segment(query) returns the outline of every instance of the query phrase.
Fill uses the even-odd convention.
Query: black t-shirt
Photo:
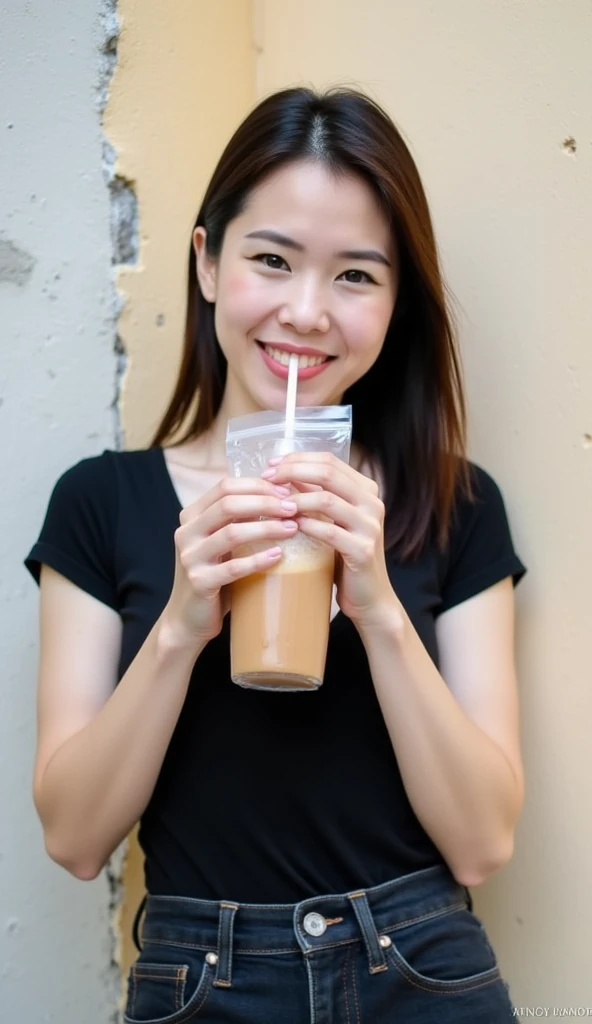
[[[151,893],[261,903],[291,903],[315,895],[368,887],[442,861],[442,856],[422,828],[409,803],[372,682],[365,650],[352,622],[340,611],[331,622],[324,685],[316,692],[283,694],[244,690],[230,681],[229,615],[219,636],[209,643],[196,662],[185,701],[150,802],[142,817],[139,837],[145,856],[146,889]],[[119,613],[124,624],[119,676],[123,676],[169,598],[174,574],[174,535],[181,509],[161,448],[125,452],[107,452],[80,462],[60,477],[53,492],[40,536],[25,563],[37,581],[43,562]],[[435,664],[439,664],[434,619],[441,613],[511,574],[516,585],[526,571],[514,550],[502,495],[492,477],[472,463],[478,502],[460,501],[448,549],[442,553],[429,543],[416,561],[403,564],[389,553],[387,563],[391,582]]]

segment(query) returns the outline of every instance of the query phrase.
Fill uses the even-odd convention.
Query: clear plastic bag
[[[238,477],[259,475],[266,468],[270,458],[292,451],[329,451],[344,462],[349,463],[352,427],[352,406],[316,406],[295,408],[294,438],[284,439],[285,416],[283,411],[266,411],[233,418],[227,422],[226,451],[230,469],[233,475]]]
[[[335,551],[329,544],[298,531],[291,537],[273,542],[283,550],[279,562],[267,571],[253,574],[231,584],[231,678],[242,687],[279,691],[314,690],[322,684],[327,650],[334,571]],[[230,419],[227,428],[226,449],[230,473],[236,477],[258,477],[266,468],[271,457],[292,452],[329,452],[349,464],[352,427],[352,406],[322,406],[296,408],[293,437],[284,438],[285,421],[284,412],[267,411]],[[242,545],[234,554],[240,556],[264,550],[270,542],[260,541],[255,544]]]

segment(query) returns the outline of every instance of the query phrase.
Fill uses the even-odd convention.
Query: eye
[[[366,272],[361,270],[352,269],[344,272],[340,277],[344,278],[346,282],[354,284],[365,283],[376,284],[375,279],[371,275]]]
[[[277,270],[289,269],[288,265],[283,258],[276,254],[266,253],[262,253],[250,258],[254,261],[260,262],[264,266],[270,269]]]

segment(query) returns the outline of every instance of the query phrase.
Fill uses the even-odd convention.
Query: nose
[[[290,291],[278,313],[278,320],[281,325],[291,327],[299,334],[308,334],[313,332],[326,333],[330,326],[330,319],[325,300],[323,291],[316,283],[310,281],[291,282]]]

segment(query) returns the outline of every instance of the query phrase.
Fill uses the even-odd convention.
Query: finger
[[[279,465],[263,474],[264,479],[270,479],[269,474],[273,473],[272,479],[275,484],[300,483],[313,484],[336,494],[353,505],[371,507],[376,493],[376,484],[337,459],[328,460],[325,453],[306,453],[307,458],[297,461],[297,455],[286,456]],[[320,455],[321,459],[313,459],[312,455]]]
[[[283,498],[278,495],[250,494],[227,494],[201,513],[193,522],[187,524],[197,530],[201,536],[208,536],[229,523],[245,520],[256,520],[262,517],[270,519],[285,519],[290,515],[294,515],[294,503],[289,496]]]
[[[350,564],[359,565],[367,565],[371,560],[374,554],[374,543],[371,539],[344,529],[337,524],[303,516],[298,519],[298,525],[299,531],[318,540],[322,541],[332,548]]]
[[[195,551],[195,559],[211,565],[225,556],[232,557],[232,553],[243,554],[241,550],[245,545],[274,546],[277,542],[295,534],[298,527],[294,520],[267,519],[267,520],[242,523],[234,522],[227,525],[200,541]]]
[[[222,480],[197,500],[184,508],[180,515],[181,526],[194,520],[204,512],[225,497],[245,495],[258,495],[279,496],[281,490],[281,497],[289,493],[289,488],[280,485],[280,492],[275,482],[264,480],[260,476],[237,478],[227,477]]]
[[[331,491],[317,490],[310,492],[304,492],[294,495],[294,501],[297,507],[295,517],[320,515],[344,528],[372,536],[374,532],[374,523],[371,517],[366,514],[363,509],[353,505]]]
[[[205,587],[213,593],[238,580],[254,573],[268,571],[281,560],[283,552],[280,547],[275,546],[247,556],[233,558],[215,565],[203,566],[203,575]]]

